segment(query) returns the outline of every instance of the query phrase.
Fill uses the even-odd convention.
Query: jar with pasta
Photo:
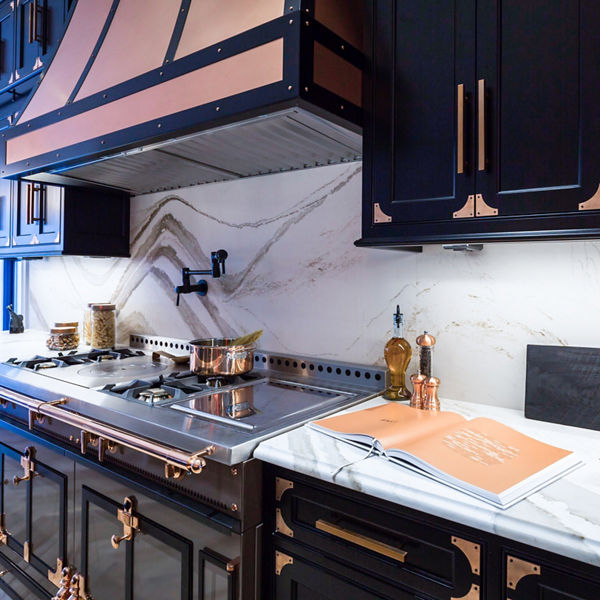
[[[91,308],[93,305],[93,303],[88,303],[84,313],[82,332],[83,334],[83,342],[87,345],[91,345]]]
[[[93,349],[100,350],[105,350],[114,348],[116,341],[116,306],[113,304],[93,304],[91,307],[91,345]]]

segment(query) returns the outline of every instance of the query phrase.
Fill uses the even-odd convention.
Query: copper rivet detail
[[[234,512],[238,511],[238,505],[234,503],[231,506],[231,510]]]

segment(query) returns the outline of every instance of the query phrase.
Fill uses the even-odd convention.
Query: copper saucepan
[[[255,343],[236,345],[231,345],[232,339],[228,338],[207,338],[205,339],[197,339],[189,342],[190,350],[190,368],[194,373],[207,376],[226,376],[241,375],[249,372],[253,369]]]

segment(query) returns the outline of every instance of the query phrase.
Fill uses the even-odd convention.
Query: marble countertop
[[[48,333],[43,331],[28,329],[23,334],[9,334],[8,331],[0,331],[0,363],[14,357],[24,360],[28,359],[36,355],[46,356],[50,357],[59,355],[59,351],[51,351],[47,349],[46,344]],[[89,346],[80,345],[77,352],[86,352],[90,350]]]
[[[363,493],[540,548],[600,567],[600,432],[558,425],[525,419],[521,411],[444,399],[442,409],[455,411],[469,418],[484,416],[492,418],[534,438],[577,452],[586,464],[504,511],[482,501],[376,457],[364,459],[364,451],[304,426],[262,442],[253,455],[264,461]],[[349,410],[355,410],[383,403],[383,399],[377,398]]]

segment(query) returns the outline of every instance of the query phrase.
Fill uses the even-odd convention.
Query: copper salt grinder
[[[424,391],[423,399],[421,408],[424,410],[436,411],[440,411],[440,402],[438,396],[438,391],[440,380],[435,377],[426,377],[423,385]]]
[[[423,386],[426,379],[425,375],[419,374],[413,374],[410,378],[411,382],[413,386],[413,391],[412,395],[410,399],[410,407],[421,409],[422,407],[424,396],[424,391]]]

